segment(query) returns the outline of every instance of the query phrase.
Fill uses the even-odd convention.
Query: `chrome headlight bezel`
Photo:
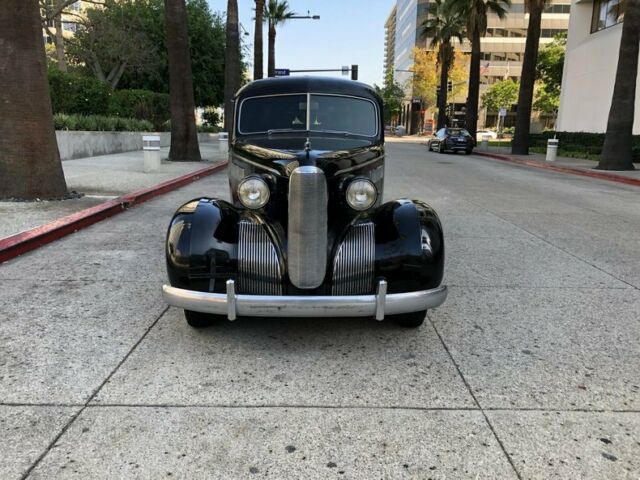
[[[244,178],[238,183],[237,192],[238,197],[243,206],[252,210],[257,210],[263,208],[268,203],[270,196],[270,189],[268,183],[260,175],[251,175]],[[258,192],[258,197],[251,197],[251,195],[247,189],[252,189],[253,193]]]
[[[370,179],[362,177],[356,177],[348,185],[345,191],[345,199],[349,207],[357,211],[364,211],[369,209],[376,203],[378,195],[377,189],[374,183]],[[365,197],[364,199],[358,199],[358,196]]]

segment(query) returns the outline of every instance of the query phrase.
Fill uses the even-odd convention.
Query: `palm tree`
[[[638,64],[640,37],[640,1],[626,1],[616,78],[603,149],[599,164],[596,168],[611,170],[634,170],[632,150],[632,135],[634,119],[634,101],[636,94],[636,84],[638,72]]]
[[[168,60],[170,89],[171,129],[171,141],[169,159],[175,161],[201,161],[195,121],[195,105],[193,87],[185,0],[165,0],[165,25]]]
[[[0,13],[0,29],[2,36],[0,43],[0,108],[2,112],[0,116],[0,198],[61,198],[68,195],[54,130],[52,109],[46,71],[46,60],[38,0],[4,0]]]
[[[437,129],[446,127],[447,86],[448,80],[448,75],[454,56],[454,48],[450,41],[456,37],[462,44],[464,33],[464,27],[465,19],[461,16],[459,12],[451,8],[452,0],[436,0],[430,4],[428,17],[422,24],[422,37],[430,40],[430,44],[433,48],[438,47],[438,62],[440,65],[440,94],[438,100],[438,114]]]
[[[255,10],[256,12],[254,30],[254,80],[263,79],[263,30],[262,30],[264,18],[265,0],[255,0]]]
[[[536,74],[536,69],[541,29],[541,23],[542,13],[549,0],[524,0],[529,13],[529,20],[527,32],[518,100],[514,137],[512,143],[512,154],[528,155],[530,124]]]
[[[233,101],[235,94],[240,87],[242,70],[241,66],[240,45],[239,25],[238,8],[237,0],[227,0],[226,36],[225,61],[224,109],[224,129],[229,133],[233,126],[233,112],[234,108]],[[230,142],[233,135],[229,135]]]
[[[276,26],[277,26],[282,24],[295,15],[289,8],[288,2],[285,0],[268,0],[268,2],[265,6],[264,16],[268,23],[269,30],[268,33],[269,50],[268,57],[268,77],[275,77],[275,54]]]
[[[487,30],[487,14],[492,13],[503,19],[506,15],[507,9],[511,4],[511,0],[451,0],[451,7],[466,18],[466,29],[467,37],[471,43],[471,51],[468,94],[467,101],[465,126],[474,139],[476,135],[478,115],[480,78],[481,48],[481,37],[485,35]]]

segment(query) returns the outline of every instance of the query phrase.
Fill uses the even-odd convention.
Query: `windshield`
[[[246,98],[241,104],[239,115],[238,130],[240,134],[256,134],[306,131],[358,136],[375,137],[378,133],[378,122],[376,106],[372,101],[354,97],[318,94],[293,94]]]

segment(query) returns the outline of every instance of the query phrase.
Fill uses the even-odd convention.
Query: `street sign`
[[[289,76],[290,74],[290,69],[275,69],[275,75],[276,77]]]
[[[499,112],[499,116],[502,117],[506,117],[507,113],[507,112],[506,108],[500,108]]]

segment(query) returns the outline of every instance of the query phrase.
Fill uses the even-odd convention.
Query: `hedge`
[[[109,115],[114,116],[142,119],[152,122],[157,129],[170,118],[170,99],[168,94],[151,92],[146,90],[116,90],[112,92],[108,113]]]
[[[150,121],[131,118],[113,117],[98,115],[70,115],[58,113],[54,115],[54,124],[55,130],[88,131],[116,131],[149,132],[155,130],[153,125]]]
[[[170,117],[170,102],[168,94],[158,93],[142,90],[113,90],[106,84],[94,78],[71,73],[64,73],[55,68],[50,68],[48,74],[53,112],[71,115],[98,115],[130,119],[149,120],[153,125],[152,130],[158,130]]]
[[[605,137],[605,133],[573,132],[562,132],[547,131],[537,134],[530,134],[529,139],[529,146],[535,148],[546,148],[547,140],[555,136],[559,141],[559,150],[570,152],[577,154],[583,153],[592,156],[599,156],[602,152]],[[633,154],[634,162],[640,162],[640,135],[633,135]]]
[[[50,68],[48,74],[53,113],[59,113],[93,115],[106,115],[109,109],[110,98],[113,91],[109,86],[92,77],[87,77],[69,73],[62,72],[55,68]]]

